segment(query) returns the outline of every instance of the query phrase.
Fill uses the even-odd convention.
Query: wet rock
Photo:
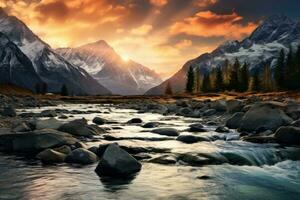
[[[134,158],[138,160],[142,160],[151,159],[152,158],[149,154],[143,153],[139,153],[132,156],[134,157]]]
[[[70,147],[66,145],[63,145],[63,146],[56,148],[53,149],[53,150],[61,153],[67,155],[70,153],[72,152],[70,151],[72,151]]]
[[[143,122],[142,119],[138,118],[134,118],[130,120],[126,123],[131,124],[139,124]]]
[[[2,116],[7,117],[13,117],[17,116],[15,109],[13,106],[7,106],[6,108],[5,106],[1,113]]]
[[[105,132],[104,130],[99,127],[91,125],[88,125],[86,120],[84,119],[78,119],[80,120],[75,120],[62,125],[58,130],[64,132],[69,133],[76,136],[91,137],[95,135],[98,135]]]
[[[39,115],[41,117],[56,117],[57,115],[57,113],[53,110],[46,110],[42,111]]]
[[[98,147],[97,146],[93,146],[87,149],[97,155],[98,153]]]
[[[291,126],[298,127],[300,127],[300,120],[296,120],[298,121],[294,121],[292,124],[291,122]]]
[[[94,123],[98,125],[102,125],[106,123],[107,121],[108,120],[99,117],[95,117],[93,120],[93,124]]]
[[[221,112],[225,112],[227,109],[227,104],[225,100],[217,100],[210,103],[210,108],[211,108],[216,111]],[[209,116],[215,114],[214,112],[213,114],[207,113],[208,114],[204,116]]]
[[[37,130],[46,129],[52,129],[56,130],[63,125],[63,123],[54,118],[49,118],[51,119],[41,120],[37,120],[36,123],[36,128]]]
[[[159,164],[164,164],[166,165],[171,164],[175,164],[177,161],[176,157],[171,155],[164,155],[154,158],[151,159],[147,162]]]
[[[65,159],[65,162],[69,163],[73,163],[85,165],[94,163],[98,161],[97,155],[92,152],[82,148],[78,148],[74,150],[69,154],[67,156]]]
[[[266,131],[267,130],[271,130],[273,131],[277,129],[278,127],[292,123],[292,119],[285,114],[282,110],[277,107],[281,106],[273,103],[258,103],[253,106],[244,116],[241,121],[240,129],[246,131],[251,132],[256,131],[260,128],[264,127]]]
[[[184,143],[190,144],[195,143],[202,141],[209,141],[209,139],[207,138],[197,136],[191,135],[182,135],[178,136],[176,140],[179,141],[183,142]]]
[[[27,132],[31,131],[31,128],[29,127],[28,126],[26,123],[23,122],[21,123],[14,128],[13,129],[14,132]]]
[[[229,113],[233,113],[240,112],[243,108],[244,106],[243,101],[234,99],[232,100],[228,100],[227,103],[227,112]]]
[[[194,123],[196,124],[191,124],[189,130],[191,132],[207,132],[207,131],[202,124],[198,123]]]
[[[195,154],[180,154],[177,158],[177,160],[185,163],[192,166],[200,166],[205,165],[209,163],[209,159]]]
[[[188,107],[184,107],[186,108],[182,108],[178,111],[178,115],[184,116],[188,117],[193,115],[194,114],[192,109]]]
[[[159,122],[149,122],[145,124],[141,127],[146,128],[155,128],[159,126]]]
[[[211,179],[211,177],[206,175],[202,175],[204,176],[198,176],[197,179],[203,180],[207,180]]]
[[[217,127],[215,131],[219,133],[228,133],[231,131],[226,127],[222,126],[218,126],[220,127]]]
[[[203,116],[211,116],[217,113],[218,112],[214,109],[209,109],[203,112]]]
[[[245,113],[241,112],[238,112],[234,114],[227,120],[226,125],[228,128],[232,129],[236,129],[240,127],[241,125],[241,123]]]
[[[287,126],[285,127],[280,127],[275,133],[274,137],[275,137],[277,142],[280,143],[284,144],[299,145],[300,143],[300,129],[299,127]]]
[[[264,143],[276,143],[276,139],[272,136],[259,136],[253,135],[255,136],[251,135],[253,136],[249,135],[251,136],[245,136],[241,138],[241,140],[253,143],[263,144]]]
[[[137,172],[141,170],[142,165],[133,157],[132,156],[122,149],[116,144],[111,144],[109,145],[108,145],[95,171],[99,176],[124,176],[132,174]]]
[[[161,135],[170,136],[178,136],[179,134],[178,130],[177,130],[173,128],[158,128],[160,129],[155,129],[150,132]]]
[[[57,118],[62,119],[67,119],[70,118],[66,115],[61,115]]]
[[[60,163],[64,162],[64,161],[66,157],[66,155],[64,154],[51,149],[47,149],[39,153],[36,157],[42,161],[43,163],[47,164]]]
[[[54,130],[49,129],[46,129],[42,130],[37,130],[32,132],[16,134],[12,134],[0,135],[0,151],[23,152],[39,152],[46,149],[58,147],[64,145],[72,145],[76,143],[77,139],[73,138],[70,134],[65,133]]]

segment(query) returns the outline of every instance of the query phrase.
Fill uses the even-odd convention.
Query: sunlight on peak
[[[125,62],[129,62],[131,60],[126,56],[122,56],[122,60]]]

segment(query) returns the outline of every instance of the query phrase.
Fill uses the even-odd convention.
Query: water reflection
[[[120,190],[128,189],[129,186],[136,177],[138,174],[138,173],[127,176],[113,177],[100,177],[100,180],[104,187],[105,187],[106,191],[114,193]]]

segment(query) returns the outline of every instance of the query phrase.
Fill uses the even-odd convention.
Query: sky
[[[181,68],[185,62],[202,54],[211,51],[226,40],[240,40],[251,33],[266,17],[275,14],[285,14],[291,16],[299,16],[300,0],[0,0],[0,4],[10,15],[14,15],[26,23],[33,32],[54,48],[63,47],[74,47],[104,39],[126,60],[131,59],[153,69],[164,78],[169,77]]]

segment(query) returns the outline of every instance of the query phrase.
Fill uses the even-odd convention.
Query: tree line
[[[258,68],[250,70],[250,66],[247,62],[241,63],[237,58],[232,64],[226,59],[221,66],[214,68],[208,73],[201,73],[198,68],[190,67],[187,73],[186,92],[189,93],[196,93],[219,92],[228,91],[245,92],[249,91],[260,92],[267,92],[287,90],[300,90],[300,45],[295,52],[291,46],[287,54],[283,48],[279,54],[273,69],[271,69],[271,63],[266,63],[263,68]],[[169,82],[166,88],[166,94],[169,94],[172,88]]]
[[[38,82],[35,86],[35,93],[38,94],[42,94],[44,95],[48,93],[48,84],[44,82],[40,84]],[[65,84],[63,84],[60,90],[60,92],[57,92],[62,96],[68,96],[70,95],[67,87]]]

